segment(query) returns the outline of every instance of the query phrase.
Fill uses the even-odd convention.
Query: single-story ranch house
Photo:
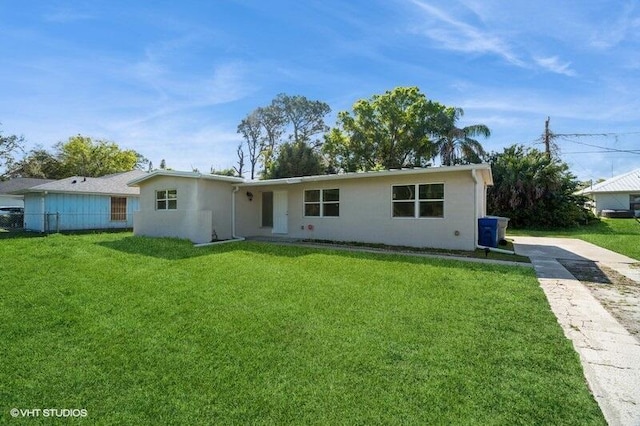
[[[626,212],[628,217],[636,216],[640,218],[640,168],[630,172],[613,177],[590,187],[584,189],[578,193],[586,196],[593,200],[593,209],[595,214],[599,216]]]
[[[24,195],[24,229],[39,232],[53,232],[70,230],[133,228],[133,212],[138,209],[139,189],[126,185],[130,181],[147,173],[143,171],[135,170],[134,171],[119,173],[96,178],[90,177],[75,176],[42,184],[15,192]]]
[[[489,164],[476,164],[444,167],[433,167],[324,175],[255,181],[246,181],[240,178],[187,172],[157,170],[134,179],[129,184],[140,188],[140,210],[134,213],[134,234],[139,235],[187,238],[196,243],[244,237],[264,236],[337,241],[352,241],[405,246],[468,250],[474,250],[478,237],[477,219],[486,215],[486,190],[493,182]]]

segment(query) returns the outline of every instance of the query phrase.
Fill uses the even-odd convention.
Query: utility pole
[[[545,152],[547,156],[547,158],[551,159],[551,153],[550,144],[551,134],[549,128],[550,117],[548,116],[545,122],[545,131],[543,137],[544,142],[545,146]]]

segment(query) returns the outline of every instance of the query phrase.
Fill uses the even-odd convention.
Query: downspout
[[[474,182],[474,215],[475,219],[474,234],[474,240],[476,248],[487,250],[499,253],[515,255],[515,252],[507,250],[491,247],[483,246],[478,243],[478,213],[477,194],[478,178],[476,173],[476,169],[471,169],[471,175]]]
[[[476,172],[476,169],[471,169],[471,176],[473,180],[474,184],[473,191],[474,227],[474,243],[478,248],[478,215],[477,196],[477,192],[478,180]]]

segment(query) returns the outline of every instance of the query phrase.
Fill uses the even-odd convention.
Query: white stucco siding
[[[304,238],[339,241],[352,241],[421,247],[472,250],[475,246],[475,203],[478,194],[474,194],[474,183],[469,171],[443,173],[430,173],[422,175],[389,176],[365,178],[266,186],[243,187],[243,195],[247,190],[255,194],[252,202],[245,196],[237,197],[237,232],[241,236],[272,235],[272,228],[260,227],[262,191],[286,190],[288,194],[288,236],[294,238]],[[392,186],[407,184],[444,183],[444,218],[392,218]],[[340,189],[340,217],[304,217],[303,193],[313,189]],[[478,185],[484,188],[482,180]]]
[[[232,238],[232,197],[233,187],[230,183],[210,180],[197,180],[198,191],[197,196],[200,211],[211,211],[211,222],[212,234],[214,231],[218,239],[228,239]]]
[[[211,218],[212,216],[211,211],[183,210],[167,211],[161,213],[148,211],[139,211],[134,213],[134,235],[157,237],[167,237],[188,239],[195,243],[206,243],[211,241],[212,237]]]
[[[195,179],[184,178],[171,176],[159,176],[140,183],[140,210],[134,214],[134,234],[148,236],[185,238],[197,243],[211,242],[212,234],[212,211],[201,209],[200,204],[199,181]],[[177,208],[173,210],[156,210],[156,191],[177,190]]]

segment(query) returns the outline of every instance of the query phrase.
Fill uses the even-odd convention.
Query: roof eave
[[[139,186],[140,183],[158,177],[175,177],[195,179],[203,179],[234,183],[242,183],[246,181],[243,178],[228,176],[204,174],[197,172],[174,171],[164,170],[156,170],[148,174],[132,180],[126,183],[129,186]]]
[[[315,182],[336,180],[370,178],[390,176],[419,175],[417,174],[445,173],[463,171],[479,170],[487,174],[487,185],[493,185],[491,166],[487,163],[476,164],[419,168],[395,169],[387,170],[360,172],[352,172],[339,174],[319,175],[263,180],[246,181],[238,185],[239,187],[293,184],[311,182]]]
[[[82,190],[75,191],[55,189],[41,189],[39,190],[28,190],[21,194],[16,194],[16,195],[39,194],[68,194],[89,195],[112,196],[139,196],[139,193],[118,192],[114,191],[105,192],[89,191],[80,191]]]

